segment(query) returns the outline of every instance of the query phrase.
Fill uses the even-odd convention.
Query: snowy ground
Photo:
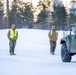
[[[17,41],[17,44],[15,50],[16,55],[14,56],[10,56],[9,53],[9,41],[7,37],[7,34],[8,30],[0,30],[0,36],[1,34],[0,39],[0,75],[75,75],[76,69],[76,56],[73,56],[72,61],[69,63],[63,63],[61,60],[60,53],[60,49],[61,45],[60,44],[60,40],[63,36],[62,35],[62,31],[59,31],[59,39],[58,37],[56,52],[55,51],[56,55],[54,56],[50,54],[49,46],[50,48],[49,41],[48,36],[47,36],[49,31],[47,30],[37,30],[29,29],[31,30],[27,29],[20,29],[18,30],[19,32],[19,37]]]

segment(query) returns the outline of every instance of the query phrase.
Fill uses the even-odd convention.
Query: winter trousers
[[[10,51],[8,52],[12,53],[10,52],[14,53],[14,51],[16,44],[16,40],[10,40],[9,43],[10,47]]]
[[[56,45],[56,41],[51,41],[50,39],[50,53],[51,51],[55,52]]]

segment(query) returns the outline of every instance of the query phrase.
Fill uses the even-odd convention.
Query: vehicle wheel
[[[67,49],[66,44],[63,44],[61,48],[61,58],[63,62],[70,62],[71,60],[71,56]]]

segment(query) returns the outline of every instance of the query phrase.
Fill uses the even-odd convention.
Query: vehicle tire
[[[62,44],[61,51],[61,58],[63,62],[70,62],[71,60],[71,56],[67,49],[66,44]]]

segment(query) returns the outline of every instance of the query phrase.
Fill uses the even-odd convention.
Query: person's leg
[[[52,55],[53,51],[53,41],[50,41],[50,52]]]
[[[56,41],[53,41],[53,54],[55,51],[56,45]]]
[[[13,52],[14,54],[16,44],[16,40],[14,40],[13,43]]]
[[[13,41],[11,39],[9,43],[10,47],[10,52],[9,50],[10,54],[13,52]]]

